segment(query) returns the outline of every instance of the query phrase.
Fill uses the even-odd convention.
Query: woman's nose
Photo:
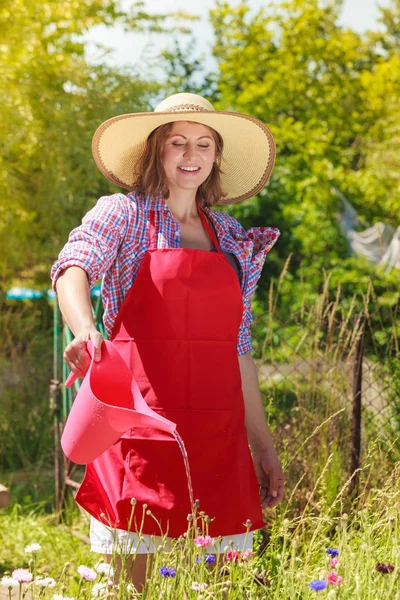
[[[188,143],[185,148],[184,153],[185,158],[189,160],[193,160],[197,155],[197,151],[196,146]]]

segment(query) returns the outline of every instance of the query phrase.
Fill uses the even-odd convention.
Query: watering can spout
[[[112,342],[103,339],[102,348],[102,356],[100,361],[94,361],[94,345],[92,341],[88,341],[87,348],[91,358],[91,363],[77,394],[64,428],[61,443],[64,452],[71,461],[80,464],[87,464],[93,461],[112,445],[127,431],[134,427],[151,427],[174,434],[176,430],[176,424],[153,411],[146,403],[128,367]],[[65,383],[69,388],[78,377],[71,372]]]

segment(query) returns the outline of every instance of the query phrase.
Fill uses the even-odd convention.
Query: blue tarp
[[[50,289],[46,291],[41,291],[27,288],[19,287],[14,287],[6,292],[6,298],[14,300],[37,299],[43,297],[45,294],[49,300],[54,299],[56,296],[54,290]],[[98,286],[92,289],[90,293],[91,297],[98,298],[101,294],[100,287]]]

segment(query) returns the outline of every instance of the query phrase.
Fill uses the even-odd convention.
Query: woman
[[[283,474],[265,418],[250,344],[251,299],[266,256],[280,234],[276,228],[254,228],[246,232],[235,219],[222,211],[212,210],[211,205],[235,203],[254,195],[266,184],[274,165],[275,147],[271,133],[263,123],[244,114],[216,111],[206,99],[193,94],[176,94],[163,101],[152,113],[139,113],[112,118],[101,125],[93,138],[94,161],[107,178],[132,192],[101,198],[73,232],[52,269],[52,278],[62,313],[75,336],[63,355],[72,372],[83,378],[91,361],[85,345],[91,339],[95,347],[95,360],[100,360],[102,339],[93,320],[89,290],[103,275],[102,292],[105,328],[131,370],[149,407],[176,423],[187,449],[195,498],[200,498],[201,508],[210,518],[210,536],[223,538],[221,548],[230,540],[243,543],[246,521],[251,532],[263,526],[261,507],[274,507],[283,497]],[[91,534],[92,550],[112,554],[114,541],[106,526],[113,526],[120,541],[131,542],[137,554],[132,580],[139,589],[144,579],[146,556],[153,550],[149,536],[160,534],[153,516],[145,515],[143,530],[145,542],[136,549],[131,499],[135,498],[135,516],[145,504],[171,538],[180,536],[187,528],[187,516],[191,511],[184,465],[176,443],[169,435],[155,430],[130,431],[89,466],[76,499],[92,516]],[[247,539],[247,547],[251,546],[251,533]]]

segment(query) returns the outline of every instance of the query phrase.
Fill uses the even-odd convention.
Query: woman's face
[[[191,189],[196,190],[208,177],[212,169],[215,158],[216,145],[211,131],[207,126],[197,123],[186,121],[174,122],[172,129],[164,145],[162,153],[162,162],[168,183],[170,188]]]

